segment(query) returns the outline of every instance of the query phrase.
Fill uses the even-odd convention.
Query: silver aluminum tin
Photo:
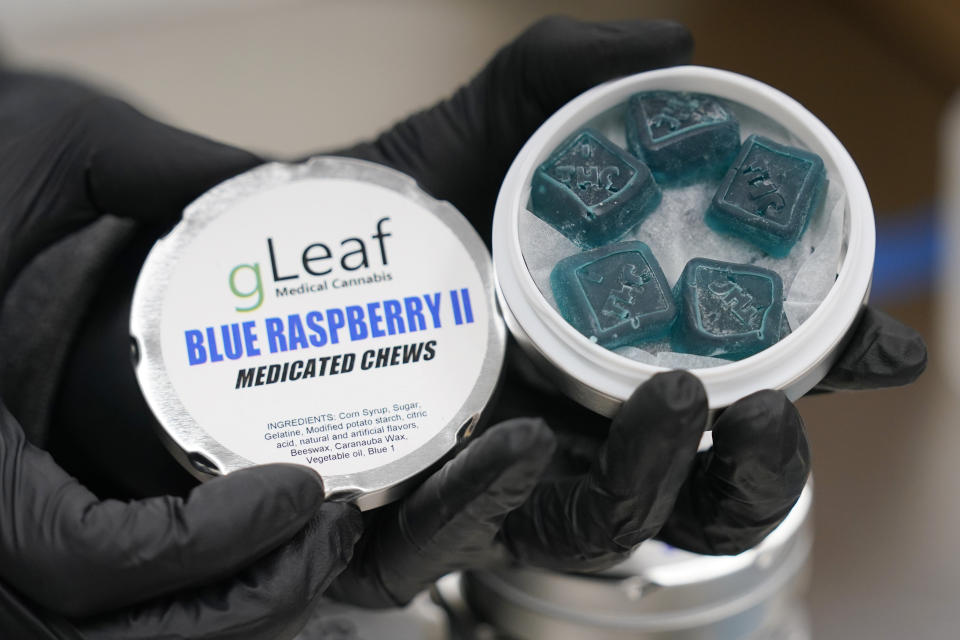
[[[162,305],[177,257],[211,222],[237,202],[270,187],[309,178],[341,178],[371,183],[390,189],[430,211],[454,233],[475,264],[487,295],[484,299],[490,319],[484,359],[473,389],[457,414],[430,441],[404,457],[383,466],[358,473],[323,476],[327,499],[350,501],[365,511],[398,499],[426,473],[443,461],[458,445],[470,437],[496,387],[502,367],[506,340],[504,327],[496,307],[491,257],[476,231],[451,203],[434,199],[419,188],[412,178],[382,165],[354,159],[335,157],[315,157],[302,164],[267,163],[226,181],[206,192],[185,209],[182,221],[155,244],[143,266],[134,293],[130,323],[137,379],[147,402],[158,421],[162,440],[181,464],[201,481],[256,464],[234,452],[208,434],[182,404],[163,363],[160,338]]]
[[[808,560],[812,546],[812,484],[808,486],[787,518],[758,546],[737,556],[699,556],[684,553],[683,558],[649,559],[642,544],[627,561],[598,575],[565,574],[523,567],[507,567],[463,574],[463,590],[468,605],[475,614],[507,635],[520,640],[543,638],[562,640],[588,637],[603,640],[719,640],[739,638],[804,637],[805,615],[802,597],[808,582]],[[784,632],[787,628],[799,630],[795,636]]]
[[[492,242],[499,303],[508,327],[520,345],[549,377],[573,400],[605,416],[612,417],[635,387],[665,368],[632,361],[589,342],[573,328],[547,303],[530,275],[519,242],[518,217],[526,208],[532,174],[553,147],[595,118],[605,117],[633,94],[645,90],[699,91],[746,104],[778,121],[825,160],[844,186],[847,202],[844,240],[837,280],[816,311],[787,338],[750,358],[716,367],[693,369],[706,388],[711,414],[762,388],[780,389],[794,401],[816,386],[839,358],[869,297],[875,242],[873,212],[866,186],[850,155],[824,124],[793,99],[758,81],[726,71],[693,66],[682,66],[640,73],[594,87],[555,112],[531,137],[510,166],[497,200],[493,225]]]

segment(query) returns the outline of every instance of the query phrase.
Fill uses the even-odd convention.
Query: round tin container
[[[216,186],[186,208],[181,222],[152,248],[139,277],[132,302],[131,323],[137,379],[174,455],[200,479],[261,463],[284,462],[309,465],[322,475],[329,498],[349,500],[366,510],[388,502],[470,436],[497,383],[504,356],[505,332],[495,304],[489,254],[477,233],[453,206],[426,195],[411,178],[383,166],[353,159],[320,157],[299,165],[266,164]]]
[[[550,638],[560,640],[589,637],[605,640],[643,639],[648,640],[721,640],[729,638],[788,638],[799,640],[810,638],[802,596],[807,584],[807,562],[812,547],[811,488],[807,487],[787,518],[758,546],[735,556],[703,556],[676,549],[652,539],[641,544],[627,561],[598,575],[565,574],[520,567],[465,573],[462,588],[468,605],[473,612],[508,637],[520,639]]]
[[[870,290],[875,242],[873,210],[862,176],[847,151],[827,127],[795,100],[765,84],[731,72],[695,66],[682,66],[637,74],[599,86],[579,96],[559,110],[533,134],[514,161],[504,181],[496,204],[492,244],[498,296],[507,325],[518,341],[571,398],[600,413],[611,417],[639,384],[664,368],[631,360],[595,344],[567,323],[540,293],[523,259],[518,232],[519,217],[527,209],[533,172],[560,143],[582,127],[620,105],[636,92],[658,90],[706,93],[744,104],[778,122],[824,160],[829,177],[840,180],[845,191],[843,252],[837,278],[825,299],[806,321],[780,342],[746,359],[719,366],[691,370],[704,382],[711,409],[724,407],[753,392],[766,388],[781,389],[792,399],[797,399],[819,382],[837,358]]]

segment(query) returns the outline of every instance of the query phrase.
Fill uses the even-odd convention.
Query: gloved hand
[[[340,153],[388,164],[411,175],[437,197],[452,199],[482,233],[488,233],[493,201],[509,162],[536,127],[563,103],[594,84],[618,75],[687,60],[690,47],[689,33],[677,24],[657,22],[589,24],[558,18],[540,22],[502,50],[476,78],[448,100],[401,123],[375,141]],[[368,525],[356,559],[332,591],[344,600],[374,606],[401,604],[439,576],[454,569],[486,561],[491,555],[495,537],[506,514],[524,502],[553,452],[553,437],[542,421],[526,419],[495,427],[471,444],[406,500],[366,516]],[[141,461],[166,454],[143,448],[145,443],[155,447],[155,440],[130,430],[110,429],[111,425],[147,424],[151,418],[137,392],[131,369],[124,366],[130,291],[149,242],[130,248],[114,266],[90,307],[90,316],[80,332],[58,400],[55,435],[72,432],[76,435],[54,449],[65,458],[81,454],[72,466],[88,478],[112,470],[97,457],[106,444],[123,440],[123,451]],[[137,475],[126,470],[97,484],[115,487]],[[92,379],[86,371],[107,357],[114,364]],[[124,487],[132,494],[138,493],[137,487]]]
[[[499,537],[513,557],[525,563],[553,569],[582,571],[607,567],[623,559],[643,540],[653,536],[674,546],[702,554],[737,554],[756,545],[783,520],[798,498],[810,471],[810,452],[799,413],[781,392],[761,391],[736,402],[718,415],[712,427],[713,447],[696,454],[706,409],[702,387],[691,374],[676,372],[655,376],[627,400],[612,423],[576,405],[540,378],[522,353],[514,350],[503,385],[511,391],[498,407],[498,418],[538,411],[549,424],[559,429],[557,454],[529,500],[507,517]],[[879,310],[866,307],[842,354],[817,390],[872,389],[909,384],[924,371],[927,351],[920,335]]]
[[[489,431],[406,500],[374,514],[347,570],[336,579],[329,592],[338,599],[365,606],[391,606],[405,603],[434,579],[453,569],[482,566],[503,560],[490,541],[499,541],[509,560],[556,570],[587,571],[603,569],[625,559],[643,540],[655,537],[677,547],[704,554],[737,554],[756,545],[785,518],[801,494],[810,470],[810,452],[799,413],[783,393],[769,390],[752,394],[724,410],[712,424],[713,448],[697,453],[707,416],[707,399],[699,379],[684,371],[658,374],[637,389],[611,422],[576,404],[538,374],[516,345],[511,345],[502,396],[492,420],[506,420]],[[918,334],[879,311],[866,308],[842,356],[822,383],[824,388],[877,388],[911,383],[925,367],[926,349]],[[556,430],[557,446],[537,431],[542,425],[510,418],[519,415],[538,415]],[[529,485],[543,466],[547,470],[532,489]]]
[[[128,503],[96,497],[56,464],[48,454],[26,440],[23,429],[0,398],[0,633],[5,638],[146,638],[169,637],[274,638],[295,633],[328,583],[348,562],[361,529],[360,513],[346,504],[324,503],[322,482],[311,469],[289,465],[271,465],[247,470],[198,486],[186,499],[164,496]],[[157,124],[122,103],[60,79],[4,72],[0,74],[0,301],[20,268],[44,247],[107,213],[133,218],[142,224],[171,224],[186,204],[212,185],[259,162],[254,156]],[[56,291],[65,275],[60,272],[44,284],[50,292]],[[122,451],[111,450],[114,467],[126,465]],[[23,317],[38,332],[47,318]],[[17,357],[5,349],[0,358]]]
[[[2,467],[0,612],[21,634],[54,637],[148,637],[180,634],[192,637],[280,637],[298,626],[301,611],[347,561],[358,531],[356,513],[344,505],[325,504],[306,528],[310,508],[319,502],[318,484],[312,472],[273,466],[236,473],[193,490],[187,502],[166,496],[128,504],[98,500],[57,467],[50,457],[25,442],[17,421],[5,413]],[[61,80],[5,73],[0,80],[0,205],[1,286],[4,293],[21,267],[50,244],[106,213],[134,218],[140,232],[101,285],[69,358],[67,375],[58,388],[52,435],[62,459],[83,451],[100,455],[70,468],[97,474],[99,488],[110,493],[109,475],[146,477],[116,462],[139,459],[131,439],[157,446],[147,433],[149,414],[138,395],[130,396],[131,369],[109,361],[126,351],[125,307],[131,289],[112,287],[114,277],[131,283],[145,243],[175,221],[183,206],[206,188],[259,162],[256,157],[156,124],[119,102]],[[442,198],[452,179],[473,173],[471,181],[458,180],[472,195],[460,207],[477,222],[490,201],[511,157],[541,120],[573,95],[610,76],[683,60],[690,46],[686,30],[671,24],[584,25],[560,19],[541,23],[500,53],[476,81],[425,117],[397,126],[380,151],[404,153],[403,138],[421,133],[416,122],[438,127],[426,139],[437,142],[428,161],[443,163],[458,159],[450,153],[473,147],[458,171],[433,174],[415,163],[403,168]],[[399,545],[382,544],[386,537],[368,536],[365,558],[350,575],[377,575],[357,595],[378,604],[402,602],[438,575],[487,553],[503,518],[526,499],[553,451],[553,437],[542,421],[520,420],[490,430],[394,509],[379,516],[384,531],[398,532]],[[64,347],[44,344],[38,354],[56,365]],[[293,500],[303,513],[279,519],[276,511]],[[376,147],[360,146],[351,154],[376,159]],[[222,547],[211,545],[210,526],[223,531]],[[33,574],[24,560],[49,560]],[[32,415],[22,394],[16,394],[17,407]],[[258,515],[256,507],[262,502],[279,505]],[[123,332],[99,331],[101,320]],[[457,122],[465,114],[477,119],[470,123]],[[250,505],[249,521],[237,520]],[[122,343],[109,344],[121,332]],[[137,492],[128,485],[119,494]]]
[[[653,536],[679,547],[705,554],[735,554],[755,545],[783,520],[800,495],[810,470],[809,448],[798,411],[781,392],[763,391],[735,403],[714,422],[712,450],[696,453],[708,410],[700,381],[683,371],[658,375],[638,389],[611,423],[575,404],[539,376],[516,346],[511,344],[503,395],[492,422],[520,416],[541,416],[557,433],[558,443],[546,473],[521,507],[509,511],[497,536],[511,559],[560,570],[597,570],[623,559],[642,541]],[[414,176],[433,195],[453,202],[488,239],[494,202],[502,178],[517,151],[540,123],[571,98],[603,80],[653,67],[685,62],[691,46],[689,35],[676,25],[660,22],[583,23],[561,17],[539,22],[500,52],[476,79],[436,107],[410,117],[373,141],[351,148],[344,153],[386,164]],[[458,509],[457,491],[444,492],[443,479],[432,478],[409,500],[374,515],[349,567],[331,589],[341,599],[369,606],[403,604],[424,586],[447,571],[494,561],[495,554],[482,548],[490,527],[479,526],[466,499]],[[909,383],[923,371],[927,351],[918,333],[870,307],[863,314],[845,352],[820,387],[825,388],[875,388]]]

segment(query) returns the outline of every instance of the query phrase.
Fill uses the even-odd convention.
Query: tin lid
[[[308,465],[322,474],[328,497],[353,501],[365,510],[395,499],[406,485],[445,457],[472,430],[494,390],[503,361],[506,334],[495,307],[490,257],[479,235],[451,204],[430,198],[409,177],[386,167],[354,159],[319,157],[300,165],[266,164],[216,186],[186,208],[181,222],[152,248],[134,290],[131,320],[137,379],[173,453],[195,475],[204,478],[260,463],[287,462]]]

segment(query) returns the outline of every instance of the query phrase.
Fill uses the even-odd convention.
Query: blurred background
[[[878,247],[872,302],[923,332],[930,350],[930,367],[918,384],[904,389],[812,397],[799,402],[814,448],[816,538],[810,604],[814,638],[956,638],[960,622],[960,558],[954,538],[960,529],[960,465],[959,374],[953,370],[960,355],[955,318],[960,316],[960,264],[950,245],[960,250],[960,223],[952,211],[960,202],[960,103],[950,104],[960,78],[960,6],[941,0],[826,0],[780,5],[750,1],[637,0],[633,1],[451,0],[84,0],[4,0],[0,15],[0,51],[8,64],[57,70],[80,76],[124,97],[158,119],[269,155],[290,157],[342,145],[372,135],[408,113],[443,98],[476,72],[495,51],[543,14],[560,13],[596,20],[628,17],[669,17],[688,24],[696,39],[695,63],[741,72],[767,82],[801,101],[839,136],[863,172],[878,218]]]

